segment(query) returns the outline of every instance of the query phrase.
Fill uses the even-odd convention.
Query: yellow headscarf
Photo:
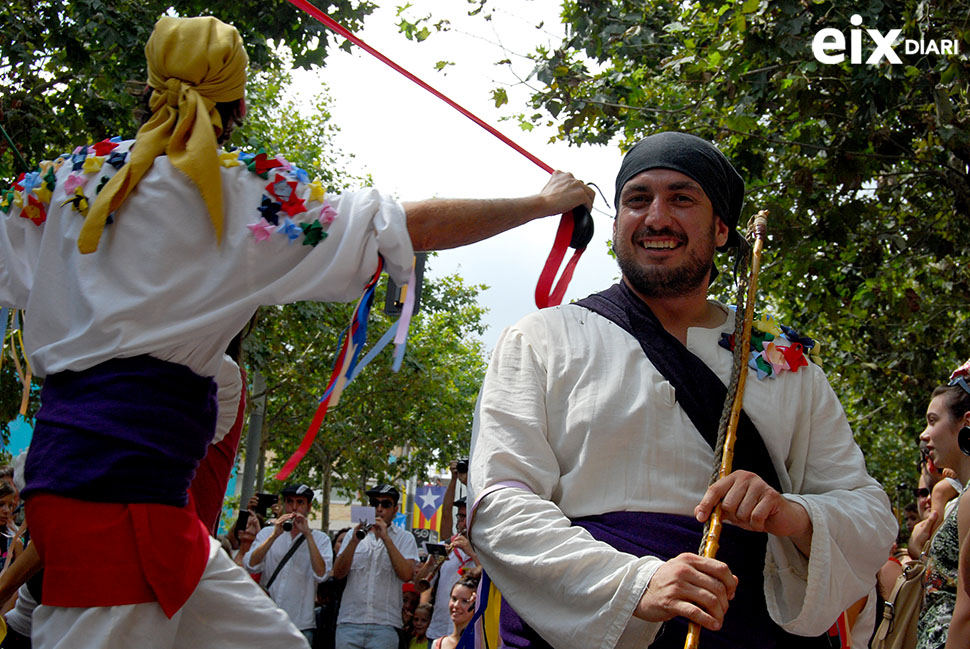
[[[157,22],[145,49],[150,85],[154,90],[149,101],[153,115],[139,130],[127,162],[99,193],[84,222],[78,240],[79,249],[84,255],[95,251],[109,215],[119,208],[159,155],[166,154],[173,165],[187,176],[200,189],[218,238],[221,242],[223,227],[222,197],[216,128],[221,133],[223,126],[215,104],[244,98],[248,58],[237,30],[213,17],[181,18],[163,17]]]

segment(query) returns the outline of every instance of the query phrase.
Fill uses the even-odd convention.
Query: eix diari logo
[[[812,41],[812,51],[815,59],[824,64],[839,64],[845,59],[846,43],[845,35],[841,30],[833,28],[825,28],[817,32]],[[872,50],[865,62],[868,66],[878,64],[884,59],[891,64],[901,64],[902,62],[893,46],[903,31],[900,29],[893,29],[884,34],[877,30],[866,29],[865,32],[871,42]],[[917,40],[905,38],[902,42],[904,54],[938,55],[959,54],[959,41],[955,39],[928,40],[921,38]],[[849,34],[849,44],[848,48],[850,64],[862,64],[863,48],[863,29],[850,29]],[[861,15],[855,14],[850,17],[850,23],[858,28],[863,22]]]

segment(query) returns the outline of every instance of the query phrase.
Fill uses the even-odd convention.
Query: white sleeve
[[[399,544],[395,541],[398,550],[404,558],[415,562],[419,561],[419,555],[416,541],[413,535],[405,531],[405,535],[401,535]]]
[[[243,391],[242,378],[239,367],[228,355],[223,355],[223,363],[216,377],[218,408],[218,415],[215,434],[209,445],[215,445],[220,443],[232,427],[236,420]]]
[[[333,555],[332,544],[328,536],[322,532],[315,530],[312,533],[313,542],[316,544],[318,549],[326,564],[327,569],[323,576],[318,576],[312,569],[310,573],[316,583],[321,583],[329,577],[333,566]]]
[[[408,280],[413,263],[413,251],[407,229],[406,214],[399,202],[371,187],[357,191],[328,196],[325,202],[337,212],[324,238],[315,248],[288,242],[285,236],[275,235],[267,241],[255,241],[247,229],[243,234],[248,243],[247,277],[226,277],[226,282],[238,292],[246,288],[243,282],[256,289],[255,301],[261,305],[283,304],[306,300],[327,301],[348,301],[356,298],[375,271],[378,255],[383,257],[386,271],[396,282],[403,284]],[[301,219],[313,220],[322,207],[316,204]]]
[[[0,211],[0,305],[21,308],[25,308],[32,287],[44,229],[43,223],[37,225],[23,213],[21,208],[13,203],[13,197],[8,190],[0,190],[0,198],[8,207],[1,208],[10,212]],[[50,206],[44,205],[45,211]]]
[[[257,534],[250,549],[245,555],[243,563],[244,567],[251,573],[258,573],[262,572],[265,564],[265,555],[263,562],[256,564],[251,563],[254,551],[272,534],[273,526],[267,526],[260,530]]]
[[[471,511],[471,539],[484,567],[511,606],[553,646],[585,648],[642,647],[651,641],[659,627],[631,617],[652,575],[663,562],[655,557],[636,558],[595,539],[582,528],[574,527],[553,501],[560,470],[549,441],[545,413],[546,371],[541,352],[518,328],[509,328],[502,334],[487,372],[476,414],[469,473],[469,487],[474,497],[506,481],[520,482],[524,488],[505,487],[485,495]]]
[[[806,409],[800,413],[803,424],[793,437],[788,463],[793,493],[784,496],[804,506],[812,520],[813,534],[810,559],[806,559],[790,540],[769,535],[765,574],[766,603],[771,617],[787,631],[801,635],[817,635],[825,632],[842,612],[869,592],[875,583],[876,574],[889,555],[898,527],[883,488],[867,473],[863,455],[854,441],[842,407],[821,371],[813,367],[812,396],[804,400]]]

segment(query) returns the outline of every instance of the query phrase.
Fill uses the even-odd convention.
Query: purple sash
[[[786,633],[769,618],[765,602],[763,574],[767,540],[767,535],[725,525],[720,538],[720,547],[717,558],[727,564],[739,580],[735,598],[731,601],[721,630],[715,633],[702,628],[700,646],[709,649],[793,649],[797,647],[827,647],[825,638],[802,638]],[[584,528],[595,538],[619,550],[639,557],[650,555],[666,560],[685,552],[696,553],[703,526],[690,516],[636,512],[618,512],[575,519],[572,524]],[[503,597],[500,615],[500,633],[505,646],[514,649],[552,649],[550,645],[519,617]],[[666,622],[650,647],[654,649],[682,649],[687,631],[687,620],[679,617]]]
[[[25,469],[26,484],[23,496],[44,492],[90,501],[125,503],[156,503],[183,507],[187,502],[187,490],[200,460],[204,457],[215,430],[218,406],[214,379],[199,376],[186,367],[145,355],[131,358],[114,359],[80,372],[62,372],[46,377]]]

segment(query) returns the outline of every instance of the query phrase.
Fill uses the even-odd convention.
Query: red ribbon
[[[554,169],[474,114],[413,74],[368,44],[316,7],[305,0],[288,0],[291,4],[302,10],[335,32],[353,43],[421,87],[451,106],[548,173],[552,173]],[[558,283],[553,290],[552,285],[555,275],[564,257],[572,235],[574,220],[570,212],[562,215],[553,247],[540,275],[536,290],[535,302],[539,309],[560,304],[578,261],[584,249],[576,250],[564,269]]]
[[[347,347],[353,344],[355,334],[361,325],[358,316],[359,304],[353,315],[351,324],[348,328],[333,368],[326,392],[317,409],[309,427],[304,436],[299,447],[289,458],[275,477],[276,480],[283,481],[289,476],[311,448],[327,413],[330,401],[334,394],[334,387],[342,373],[349,374],[352,369],[351,351]],[[365,288],[365,292],[377,283],[383,268],[383,258],[379,258],[377,270]],[[348,382],[351,376],[347,376]]]

